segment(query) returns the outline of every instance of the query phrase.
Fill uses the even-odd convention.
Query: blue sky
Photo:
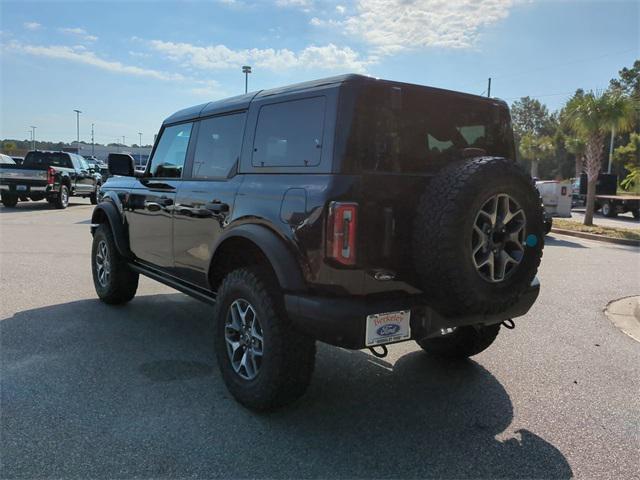
[[[340,0],[186,0],[182,1],[96,2],[0,1],[1,138],[29,138],[28,126],[37,125],[36,136],[42,140],[75,140],[76,128],[74,109],[81,109],[81,139],[89,141],[91,123],[95,124],[96,142],[111,143],[124,136],[127,144],[139,142],[137,132],[143,132],[143,143],[150,143],[163,119],[180,108],[244,92],[243,64],[252,64],[254,72],[250,77],[250,91],[348,72],[362,72],[373,76],[481,94],[486,89],[487,77],[493,77],[492,94],[508,101],[527,95],[539,98],[553,110],[559,107],[576,88],[603,89],[619,70],[640,57],[639,1],[487,0],[371,0],[356,2]]]

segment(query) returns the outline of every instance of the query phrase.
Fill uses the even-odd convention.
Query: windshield
[[[26,167],[50,167],[48,166],[66,167],[71,168],[71,163],[68,154],[61,152],[29,152],[26,156],[23,165]]]
[[[358,171],[419,172],[440,166],[444,163],[461,158],[488,154],[513,158],[513,141],[508,109],[500,104],[430,88],[413,86],[393,86],[383,84],[370,86],[357,93],[352,123],[345,140],[345,152],[349,163]]]

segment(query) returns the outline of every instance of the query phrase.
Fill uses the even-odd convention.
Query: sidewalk
[[[640,342],[640,296],[631,296],[610,302],[605,309],[605,313],[612,323],[629,336]]]

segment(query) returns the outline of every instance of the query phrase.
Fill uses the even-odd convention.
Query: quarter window
[[[200,122],[197,138],[194,162],[192,174],[193,178],[226,178],[239,157],[242,143],[245,119],[245,113],[210,118]]]
[[[259,167],[286,166],[304,167],[319,165],[321,157],[325,110],[325,97],[310,98],[261,106],[257,123],[252,160],[252,164]]]
[[[151,177],[170,178],[181,178],[189,142],[192,127],[192,123],[187,123],[168,127],[164,129],[153,156],[150,171]]]

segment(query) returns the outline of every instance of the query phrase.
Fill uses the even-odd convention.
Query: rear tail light
[[[47,174],[47,184],[53,185],[54,184],[55,176],[55,171],[52,167],[48,167]]]
[[[327,254],[328,258],[332,259],[343,265],[355,265],[356,261],[356,241],[358,206],[356,203],[337,202],[331,202],[329,209],[327,240]]]

